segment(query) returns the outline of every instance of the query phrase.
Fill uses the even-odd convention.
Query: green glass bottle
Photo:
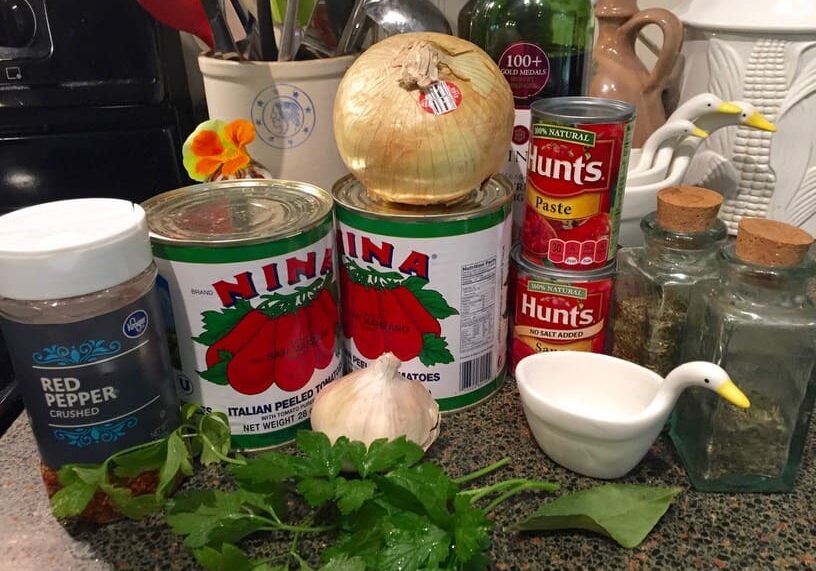
[[[594,25],[594,18],[591,0],[476,0],[471,17],[469,39],[488,53],[500,67],[511,87],[515,98],[516,116],[512,148],[508,150],[507,162],[502,171],[513,182],[515,189],[514,236],[518,235],[523,217],[527,154],[530,132],[530,106],[533,101],[547,97],[582,95],[587,92]]]
[[[470,28],[473,10],[477,0],[469,0],[462,8],[459,13],[457,20],[457,36],[466,40],[470,40]]]

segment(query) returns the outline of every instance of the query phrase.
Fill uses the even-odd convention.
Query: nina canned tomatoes
[[[612,291],[615,271],[614,261],[601,268],[581,273],[534,265],[522,257],[518,247],[514,248],[511,272],[512,300],[511,366],[513,371],[520,359],[538,352],[565,350],[604,353],[607,344]]]
[[[366,367],[384,352],[391,352],[404,363],[400,370],[405,377],[423,382],[444,412],[472,406],[494,393],[504,381],[506,360],[508,267],[511,237],[512,190],[506,178],[500,175],[490,179],[463,199],[450,205],[414,206],[389,203],[371,197],[354,177],[343,178],[333,187],[340,268],[341,311],[346,365],[348,370]]]
[[[605,266],[614,259],[617,246],[621,212],[634,119],[635,106],[621,101],[586,97],[562,97],[537,101],[532,106],[532,136],[529,150],[526,201],[521,241],[523,257],[540,264],[581,271]]]
[[[177,346],[175,352],[179,396],[183,401],[199,403],[206,408],[223,412],[229,417],[233,446],[243,449],[265,448],[291,441],[298,430],[308,428],[312,403],[320,389],[343,373],[337,336],[339,317],[335,281],[334,239],[331,196],[320,188],[303,183],[269,180],[234,180],[196,185],[154,196],[144,203],[159,275],[158,284],[168,310],[172,309],[170,339]]]

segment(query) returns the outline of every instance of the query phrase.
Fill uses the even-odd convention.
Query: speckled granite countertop
[[[646,541],[634,550],[624,550],[608,539],[583,532],[557,532],[524,536],[496,531],[491,554],[496,569],[626,569],[816,569],[816,430],[811,430],[806,459],[794,493],[767,495],[702,494],[689,490],[685,474],[667,438],[661,437],[644,460],[624,481],[662,485],[678,485],[685,489]],[[29,426],[23,416],[0,441],[4,461],[0,467],[0,568],[19,571],[118,570],[190,570],[199,568],[190,553],[157,516],[140,522],[124,521],[99,528],[82,524],[61,525],[50,516],[49,507],[39,474],[37,452]],[[497,395],[475,408],[444,417],[442,435],[428,455],[456,475],[480,468],[508,455],[513,463],[491,477],[495,480],[513,477],[536,477],[559,481],[566,492],[593,486],[599,482],[572,474],[551,462],[536,446],[523,417],[515,384],[509,380]],[[545,496],[510,501],[495,511],[497,526],[509,524],[532,511]],[[289,546],[270,537],[241,544],[257,555],[285,552]],[[220,467],[200,470],[183,488],[217,485],[224,479]],[[321,544],[301,542],[301,553],[312,553],[316,563]]]

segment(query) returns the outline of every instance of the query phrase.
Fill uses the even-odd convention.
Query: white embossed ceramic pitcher
[[[685,181],[723,192],[726,200],[719,213],[733,234],[742,216],[769,217],[798,225],[812,233],[816,230],[816,0],[687,0],[675,11],[686,27],[681,102],[703,92],[713,92],[725,100],[750,102],[779,128],[775,133],[758,131],[743,126],[721,130],[711,136],[695,157]]]

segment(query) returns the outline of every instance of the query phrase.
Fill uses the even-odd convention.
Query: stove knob
[[[7,47],[24,47],[29,45],[35,37],[37,22],[32,8],[26,0],[0,0],[0,46]]]

